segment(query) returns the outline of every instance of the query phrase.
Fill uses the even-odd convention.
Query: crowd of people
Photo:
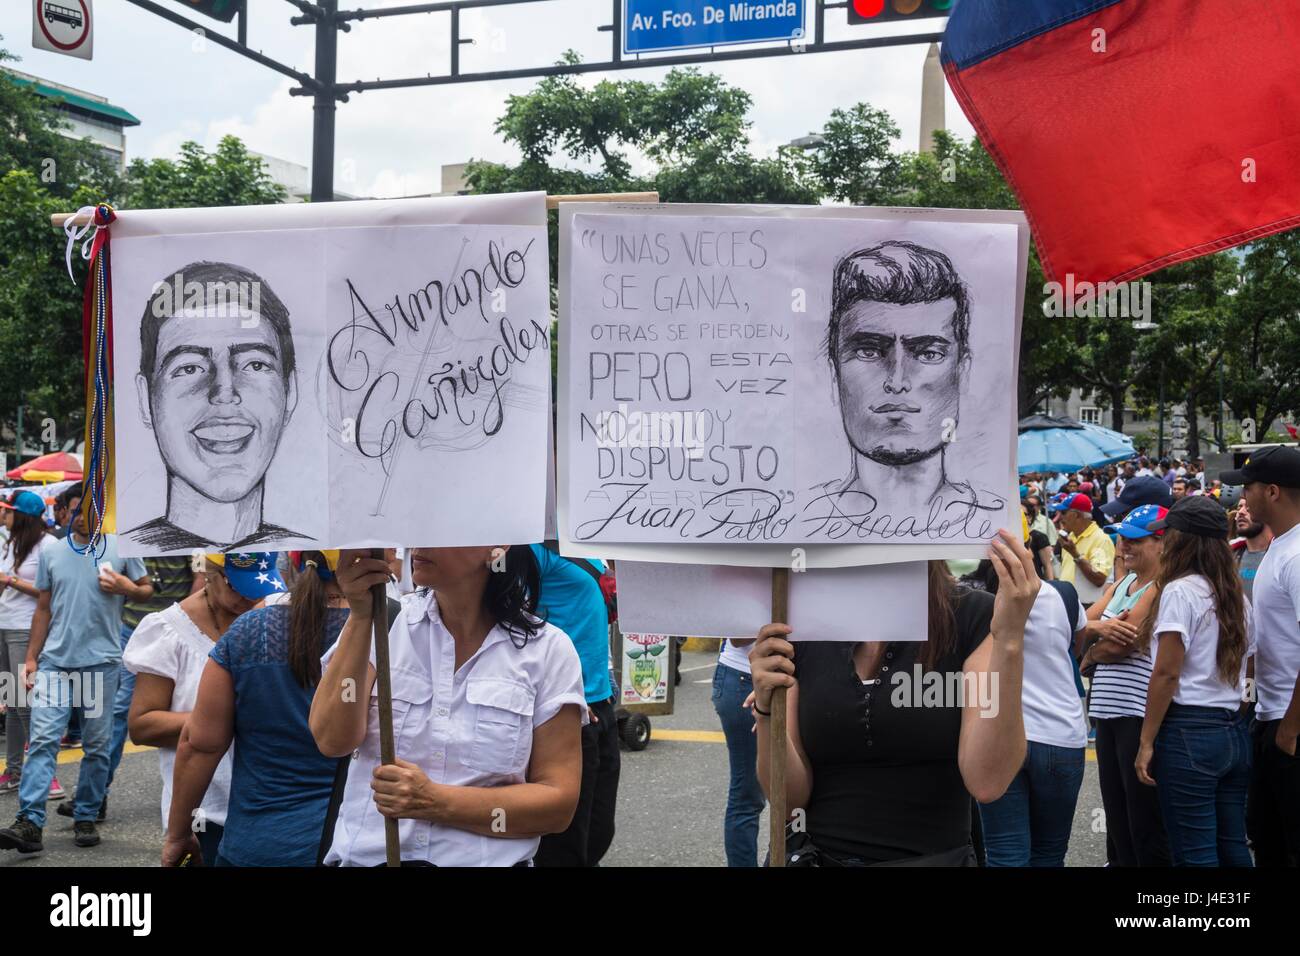
[[[1107,866],[1300,866],[1300,758],[1300,450],[1275,445],[1253,455],[1241,470],[1210,479],[1199,461],[1136,459],[1106,468],[1022,476],[1020,541],[1005,540],[974,570],[953,562],[930,562],[930,627],[925,643],[797,644],[786,624],[764,628],[757,641],[724,644],[713,690],[729,750],[731,776],[724,829],[729,866],[757,865],[757,827],[770,755],[764,723],[774,688],[789,687],[787,802],[799,824],[788,832],[792,866],[917,865],[1064,866],[1090,740],[1094,745],[1105,825]],[[918,709],[900,689],[920,656],[925,672],[961,673],[964,693]],[[735,712],[751,706],[761,733]],[[968,691],[996,673],[987,694]]]
[[[163,865],[382,865],[385,861],[384,818],[400,819],[403,865],[595,866],[613,842],[619,771],[618,735],[610,676],[609,611],[602,563],[561,557],[553,545],[391,550],[380,560],[365,552],[230,553],[171,558],[119,559],[113,534],[94,556],[76,493],[58,499],[50,528],[41,495],[21,490],[2,503],[5,535],[0,557],[0,643],[7,686],[25,691],[5,703],[7,752],[0,793],[18,793],[16,818],[0,831],[0,848],[31,854],[44,850],[48,803],[65,797],[54,776],[60,749],[78,745],[84,750],[75,798],[57,811],[73,818],[73,845],[95,847],[109,811],[108,792],[127,740],[157,749],[162,785]],[[371,630],[373,584],[386,585],[392,640],[392,702],[399,763],[381,765]]]
[[[610,661],[608,569],[603,563],[560,556],[553,543],[505,547],[239,553],[121,559],[111,534],[94,556],[75,489],[57,500],[52,528],[41,495],[22,490],[0,504],[0,673],[26,692],[5,703],[6,756],[0,794],[16,794],[15,822],[0,830],[0,850],[42,851],[49,803],[72,820],[75,846],[97,846],[126,740],[156,748],[162,784],[160,858],[165,866],[378,866],[386,862],[385,821],[396,820],[403,865],[597,866],[613,842],[621,760]],[[768,795],[773,691],[787,688],[786,793],[788,866],[1064,866],[1091,742],[1095,748],[1109,866],[1298,866],[1300,850],[1300,449],[1275,446],[1256,452],[1239,470],[1208,480],[1198,462],[1138,460],[1072,474],[1023,475],[1020,528],[1000,532],[977,567],[929,562],[927,632],[911,642],[800,643],[797,627],[771,623],[751,639],[724,642],[711,689],[731,764],[723,842],[729,866],[760,865],[759,819]],[[382,761],[372,592],[387,589],[394,763]],[[61,747],[78,741],[84,752],[74,798],[67,802],[55,776]]]

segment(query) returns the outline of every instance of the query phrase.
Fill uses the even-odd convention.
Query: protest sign
[[[121,213],[113,227],[114,368],[117,478],[116,518],[123,555],[186,553],[196,549],[464,545],[539,541],[543,532],[550,367],[548,272],[542,194],[509,197]]]
[[[789,566],[792,546],[806,546],[810,567],[981,556],[989,538],[1014,517],[1015,369],[1027,234],[1020,214],[917,210],[807,209],[796,207],[562,207],[559,423],[559,528],[565,552],[654,561]]]
[[[632,631],[709,637],[752,638],[771,620],[771,572],[764,568],[623,561],[617,562],[619,625]],[[798,624],[793,638],[800,641],[924,641],[927,637],[927,569],[924,561],[863,567],[819,568],[789,575],[789,608],[792,621]]]

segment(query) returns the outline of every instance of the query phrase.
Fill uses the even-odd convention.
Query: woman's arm
[[[1139,749],[1135,764],[1137,776],[1140,782],[1153,786],[1157,783],[1150,775],[1149,769],[1154,750],[1154,742],[1178,687],[1185,651],[1182,635],[1177,632],[1165,632],[1160,634],[1155,663],[1149,683],[1145,716],[1141,731]]]
[[[1092,620],[1093,611],[1107,603],[1109,598],[1105,595],[1088,610],[1089,622],[1085,629],[1086,641],[1094,641],[1082,657],[1079,666],[1084,667],[1091,663],[1115,663],[1126,659],[1140,652],[1135,649],[1139,628],[1132,622],[1144,620],[1149,606],[1156,594],[1155,588],[1147,587],[1134,606],[1113,618],[1102,620]]]
[[[999,582],[989,634],[964,662],[965,684],[983,690],[963,706],[958,752],[959,770],[970,794],[980,803],[989,803],[1003,795],[1023,763],[1027,747],[1021,709],[1024,627],[1041,585],[1028,552],[1015,536],[1000,530],[989,551]]]
[[[533,748],[525,783],[495,787],[457,786],[434,783],[413,763],[398,759],[396,765],[380,765],[375,769],[371,785],[377,810],[386,817],[423,819],[485,836],[511,839],[530,838],[564,831],[571,821],[578,803],[582,772],[581,713],[576,704],[566,704],[559,712],[533,731]]]
[[[342,757],[357,749],[366,736],[371,691],[375,680],[375,672],[369,661],[373,626],[371,586],[388,582],[388,565],[383,559],[370,558],[368,551],[345,551],[340,556],[336,579],[349,603],[350,614],[314,695],[309,716],[309,725],[319,751],[327,757]]]
[[[175,685],[173,680],[150,673],[138,673],[136,677],[135,688],[128,716],[128,729],[131,741],[136,744],[159,747],[176,747],[189,712],[170,712]]]
[[[786,769],[786,804],[788,813],[807,807],[813,785],[811,766],[802,745],[797,716],[798,704],[798,686],[795,678],[794,647],[785,637],[791,633],[791,627],[783,624],[769,624],[760,630],[750,657],[755,698],[754,705],[757,740],[757,776],[765,794],[770,798],[771,748],[771,719],[758,711],[771,712],[773,691],[778,687],[786,687],[787,746]]]
[[[39,597],[40,591],[36,586],[34,581],[27,581],[15,575],[0,574],[0,592],[4,591],[4,587],[10,587],[23,594],[30,597]]]
[[[200,858],[192,822],[218,766],[233,740],[235,699],[233,682],[229,673],[215,661],[209,660],[205,665],[194,708],[180,734],[173,773],[172,798],[162,856],[162,866],[177,866],[187,853]]]
[[[1109,584],[1104,590],[1100,598],[1086,610],[1086,618],[1089,624],[1101,620],[1102,616],[1114,595],[1115,590],[1119,582],[1117,581]]]

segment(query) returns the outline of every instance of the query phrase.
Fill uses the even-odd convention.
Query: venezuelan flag
[[[941,53],[948,82],[982,141],[1016,193],[1032,227],[1047,277],[1062,283],[1069,272],[1079,281],[1128,281],[1163,267],[1300,225],[1300,0],[960,0],[949,19]]]

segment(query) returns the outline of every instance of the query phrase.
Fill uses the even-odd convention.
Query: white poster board
[[[200,550],[500,544],[540,541],[544,525],[550,368],[548,269],[543,194],[512,196],[164,211],[124,211],[112,228],[117,526],[122,555],[175,554]]]
[[[633,630],[693,636],[754,638],[760,628],[771,621],[771,572],[765,568],[624,561],[616,563],[620,626]],[[820,568],[790,574],[789,619],[796,627],[790,639],[801,641],[924,641],[927,637],[927,567],[925,561],[860,567]]]
[[[788,567],[794,549],[803,549],[809,568],[984,555],[989,537],[1014,521],[1017,352],[1028,232],[1020,213],[948,210],[560,204],[559,529],[564,553],[636,560]]]

